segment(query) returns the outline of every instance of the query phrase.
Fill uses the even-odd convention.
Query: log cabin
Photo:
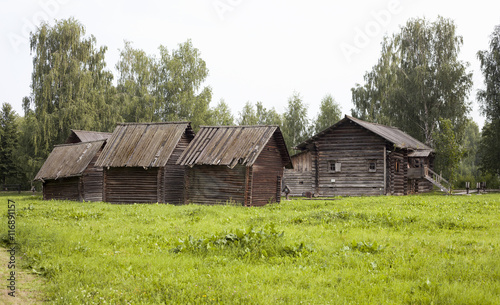
[[[95,163],[100,154],[105,146],[106,140],[93,141],[68,144],[56,145],[33,180],[42,182],[43,188],[43,199],[48,200],[52,199],[59,200],[92,201],[102,201],[102,168],[95,167]]]
[[[95,165],[103,168],[103,201],[113,203],[163,203],[178,204],[184,202],[184,179],[185,167],[175,163],[195,135],[189,122],[169,122],[167,123],[128,123],[118,124]]]
[[[432,191],[434,184],[442,187],[432,170],[434,157],[433,149],[398,129],[391,127],[363,121],[346,115],[343,119],[300,144],[295,148],[300,151],[291,157],[294,169],[285,169],[284,183],[290,191],[292,196],[354,196],[377,195],[402,195]]]
[[[262,206],[272,202],[280,202],[281,196],[281,184],[284,167],[292,164],[280,129],[276,126],[202,126],[200,130],[176,163],[188,167],[185,178],[185,203],[204,204],[221,204],[230,203],[248,206]]]

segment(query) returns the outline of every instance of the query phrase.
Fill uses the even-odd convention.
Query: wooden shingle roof
[[[194,136],[191,126],[189,122],[170,122],[166,123],[124,123],[117,126],[103,151],[97,161],[95,166],[102,167],[142,167],[146,168],[153,167],[162,167],[166,165],[173,151],[185,132],[191,137]]]
[[[431,150],[433,149],[423,143],[412,137],[406,133],[397,128],[383,125],[379,124],[366,122],[346,115],[348,119],[382,137],[388,141],[392,143],[399,148],[407,148],[415,150]]]
[[[271,137],[275,136],[282,156],[283,166],[288,165],[291,161],[282,135],[278,126],[201,126],[200,130],[192,141],[180,157],[176,164],[191,166],[198,165],[224,165],[233,168],[238,164],[242,164],[248,166],[252,166]]]
[[[34,180],[55,180],[61,178],[80,176],[85,170],[91,161],[104,144],[106,140],[100,140],[98,141],[86,142],[71,144],[56,145],[37,174]]]
[[[112,133],[102,132],[91,131],[77,130],[71,130],[71,134],[70,135],[67,139],[65,143],[66,144],[83,142],[87,142],[101,140],[107,140],[110,136],[111,138]]]
[[[423,150],[428,152],[428,153],[433,151],[433,149],[402,131],[397,128],[374,123],[367,122],[347,115],[346,114],[345,118],[333,125],[310,138],[297,146],[297,148],[301,149],[305,149],[308,144],[315,139],[322,136],[324,133],[334,129],[341,124],[345,123],[346,121],[350,121],[374,133],[383,138],[394,145],[399,148],[406,149],[415,150]]]

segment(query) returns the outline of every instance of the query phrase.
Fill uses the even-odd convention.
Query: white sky
[[[310,119],[318,113],[321,98],[330,93],[341,106],[344,114],[349,114],[352,106],[350,89],[357,83],[363,83],[363,76],[377,61],[380,55],[380,44],[384,35],[395,33],[409,18],[424,17],[432,21],[439,15],[454,20],[464,40],[460,59],[470,63],[469,70],[474,73],[474,87],[470,97],[473,119],[482,127],[484,120],[475,99],[476,90],[484,85],[476,52],[489,48],[489,37],[496,25],[500,24],[500,1],[407,1],[403,0],[361,1],[322,1],[206,0],[128,1],[85,0],[0,0],[0,103],[7,102],[12,104],[17,113],[23,115],[22,98],[30,94],[30,81],[32,66],[28,39],[30,31],[44,19],[54,25],[54,20],[74,17],[86,27],[87,35],[95,35],[99,46],[108,46],[106,61],[110,70],[114,72],[124,40],[133,41],[133,47],[143,49],[149,54],[156,54],[160,45],[173,49],[190,38],[207,64],[210,74],[205,84],[213,88],[212,107],[222,98],[228,103],[236,117],[246,101],[262,102],[266,108],[274,107],[282,114],[293,91],[299,92],[308,106]]]

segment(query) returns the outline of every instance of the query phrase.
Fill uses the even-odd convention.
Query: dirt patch
[[[16,269],[9,269],[8,267],[10,259],[10,255],[5,248],[0,248],[0,304],[4,304],[8,305],[15,304],[39,304],[43,303],[43,296],[40,291],[43,284],[43,279],[36,275],[23,270],[19,269],[19,264],[22,260],[22,256],[20,253],[16,253]],[[9,284],[8,280],[10,276],[10,271],[15,271],[15,298],[7,294],[12,291],[7,287]]]

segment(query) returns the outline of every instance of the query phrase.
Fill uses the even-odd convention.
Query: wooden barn
[[[181,156],[177,164],[190,167],[186,175],[186,188],[185,203],[215,204],[231,202],[238,203],[248,206],[261,206],[271,202],[279,202],[281,197],[281,184],[284,167],[292,164],[280,129],[276,126],[229,126],[215,127],[203,126],[193,140]]]
[[[93,201],[102,201],[102,181],[103,177],[102,168],[95,167],[95,163],[105,145],[106,140],[97,140],[99,141],[83,142],[71,144],[56,145],[35,177],[34,181],[42,181],[43,187],[43,199],[47,200],[52,199],[60,200]]]
[[[174,164],[195,135],[189,122],[170,122],[168,123],[124,123],[117,126],[97,162],[96,166],[103,167],[103,201],[114,203],[149,203],[153,202],[177,204],[184,202],[184,177],[185,167]]]
[[[285,170],[284,182],[295,196],[312,195],[316,196],[375,195],[402,195],[431,191],[434,183],[443,189],[442,185],[438,181],[437,175],[432,171],[434,155],[431,148],[398,129],[392,127],[366,122],[346,115],[344,119],[310,138],[295,148],[301,151],[292,157],[293,169]]]

